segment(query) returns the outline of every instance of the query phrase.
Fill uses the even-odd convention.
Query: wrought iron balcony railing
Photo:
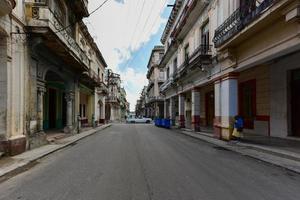
[[[238,33],[255,20],[276,2],[278,0],[263,0],[256,6],[241,7],[239,8],[235,11],[233,13],[230,17],[226,19],[224,23],[218,27],[215,31],[215,35],[213,41],[214,42],[216,47],[219,47],[235,36]]]

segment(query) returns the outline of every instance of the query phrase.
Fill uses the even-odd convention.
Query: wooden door
[[[211,91],[205,94],[205,100],[206,116],[206,126],[211,127],[213,127],[213,123],[215,114],[215,106],[214,91]]]

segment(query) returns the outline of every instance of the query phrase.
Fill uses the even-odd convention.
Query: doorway
[[[55,89],[49,88],[49,117],[49,129],[53,129],[56,128],[56,114],[57,116],[56,108],[57,104],[56,106],[57,101],[56,103],[57,95],[57,91]]]
[[[206,116],[206,126],[209,127],[213,127],[215,112],[214,91],[210,91],[205,94],[205,102],[206,114],[205,112]]]
[[[300,107],[300,69],[292,71],[291,82],[291,115],[292,135],[298,137],[300,137],[300,123],[299,119]]]
[[[254,129],[254,122],[256,115],[256,81],[257,80],[253,79],[239,84],[239,115],[241,115],[244,119],[244,127],[247,129]]]
[[[65,93],[64,82],[59,75],[54,72],[50,71],[48,71],[45,77],[46,89],[47,92],[44,96],[43,109],[44,113],[43,120],[43,127],[45,131],[53,129],[61,129],[65,127],[66,123],[67,114],[66,109]]]

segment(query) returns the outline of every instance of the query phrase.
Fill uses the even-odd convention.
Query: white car
[[[125,121],[128,123],[151,123],[152,121],[152,119],[151,118],[139,117],[140,118],[134,117],[130,117]]]

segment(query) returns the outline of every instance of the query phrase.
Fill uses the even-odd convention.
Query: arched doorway
[[[46,90],[46,94],[44,96],[43,109],[44,107],[44,115],[43,128],[44,130],[63,129],[66,125],[66,107],[67,107],[65,99],[65,85],[63,79],[56,73],[52,71],[48,71],[45,77]]]

